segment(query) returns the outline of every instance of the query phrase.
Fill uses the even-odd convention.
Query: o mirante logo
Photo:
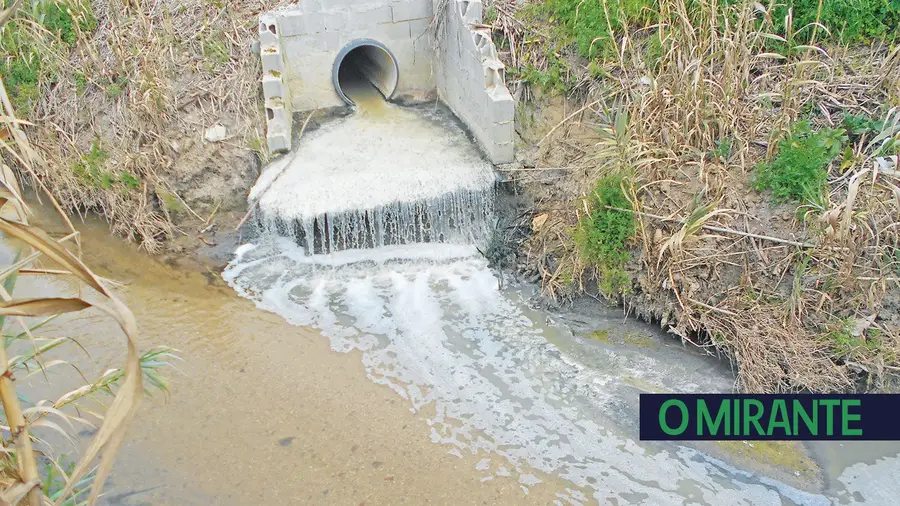
[[[640,440],[900,440],[900,431],[897,416],[900,412],[900,395],[771,395],[675,394],[641,394],[640,399]]]

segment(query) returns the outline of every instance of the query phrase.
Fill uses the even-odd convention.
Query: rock
[[[206,141],[211,142],[219,142],[227,138],[228,133],[226,127],[220,124],[216,124],[206,130],[204,137]]]
[[[791,213],[789,212],[784,212],[781,217],[784,221],[789,222],[791,221],[793,217]]]
[[[543,213],[533,218],[532,223],[532,229],[535,233],[541,230],[549,217],[547,213]]]

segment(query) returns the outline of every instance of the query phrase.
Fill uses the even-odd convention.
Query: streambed
[[[374,269],[347,258],[338,274],[331,256],[330,274],[320,273],[322,259],[291,255],[292,244],[270,244],[244,249],[225,277],[254,288],[259,307],[237,295],[211,268],[177,269],[148,258],[108,234],[103,223],[89,222],[84,229],[85,259],[103,275],[124,283],[118,290],[139,319],[143,348],[164,343],[182,350],[181,372],[169,371],[173,396],[166,402],[159,394],[145,403],[116,466],[105,498],[106,504],[425,504],[554,504],[890,504],[897,495],[900,447],[895,443],[810,445],[815,472],[792,485],[765,477],[773,473],[733,457],[737,452],[637,442],[637,395],[642,391],[729,391],[732,379],[727,366],[687,350],[650,327],[623,318],[619,310],[591,304],[577,305],[564,313],[548,314],[527,305],[533,287],[498,289],[498,281],[477,255],[431,246],[406,250],[406,260]],[[96,314],[85,313],[48,332],[75,335],[93,354],[92,361],[69,349],[64,358],[74,361],[87,376],[117,361],[123,346],[114,327]],[[281,281],[294,280],[294,295],[307,286],[322,286],[319,306],[288,297]],[[55,387],[62,388],[76,381],[73,371],[58,369],[49,376]],[[46,279],[22,278],[22,296],[46,289]]]

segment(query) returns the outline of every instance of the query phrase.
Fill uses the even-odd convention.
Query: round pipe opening
[[[352,42],[342,49],[335,60],[333,71],[333,81],[335,89],[344,102],[351,105],[356,105],[351,97],[354,91],[364,87],[374,86],[385,99],[390,99],[397,87],[399,76],[399,70],[396,60],[391,52],[382,44],[374,40],[366,39]]]

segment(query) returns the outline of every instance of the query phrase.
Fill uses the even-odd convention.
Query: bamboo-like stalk
[[[4,344],[0,344],[0,363],[6,364],[4,373],[0,378],[0,397],[16,447],[16,462],[23,482],[28,483],[35,482],[40,483],[38,469],[30,437],[26,427],[26,423],[16,391],[12,376],[7,368],[8,364],[8,355]],[[27,494],[27,505],[32,506],[40,506],[42,502],[40,486],[35,484]]]
[[[14,378],[9,367],[9,359],[6,347],[6,339],[0,338],[0,363],[4,369],[0,379],[0,398],[10,431],[15,443],[17,468],[23,483],[41,483],[36,460],[23,411],[15,387]],[[28,506],[40,506],[42,502],[42,496],[40,486],[35,484],[26,495]],[[0,289],[1,295],[6,295],[6,289]],[[0,329],[6,321],[5,318],[0,321]]]

